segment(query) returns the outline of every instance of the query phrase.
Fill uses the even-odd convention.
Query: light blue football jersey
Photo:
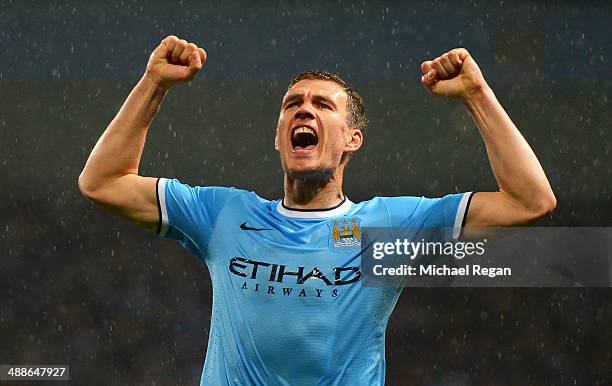
[[[451,227],[456,237],[462,226],[471,193],[455,194],[435,199],[419,197],[379,197],[360,203],[354,203],[345,198],[338,206],[324,210],[296,210],[285,207],[281,200],[268,201],[244,190],[220,187],[190,187],[176,180],[158,179],[157,191],[160,214],[159,234],[178,240],[208,265],[213,287],[212,316],[206,357],[201,378],[202,385],[383,385],[385,376],[385,331],[389,317],[402,289],[361,286],[359,231],[364,227]]]

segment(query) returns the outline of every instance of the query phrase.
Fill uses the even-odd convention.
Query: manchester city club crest
[[[352,252],[361,248],[361,232],[360,219],[357,217],[343,217],[341,218],[332,219],[329,223],[330,232],[329,239],[329,245],[332,250],[343,252]]]

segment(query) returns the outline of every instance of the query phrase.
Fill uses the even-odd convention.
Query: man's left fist
[[[488,87],[479,68],[467,50],[463,48],[456,48],[438,57],[431,61],[426,61],[421,64],[422,75],[421,82],[431,93],[437,96],[447,96],[465,98],[481,90],[486,87]]]

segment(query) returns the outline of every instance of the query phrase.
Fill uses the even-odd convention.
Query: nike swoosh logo
[[[267,228],[255,228],[247,226],[247,222],[245,220],[240,226],[241,229],[243,230],[254,231],[258,231],[271,230],[273,229]]]

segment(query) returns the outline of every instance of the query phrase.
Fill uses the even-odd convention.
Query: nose
[[[314,119],[314,115],[311,110],[309,105],[303,104],[302,105],[295,113],[295,117],[296,119],[300,119],[307,120]]]

